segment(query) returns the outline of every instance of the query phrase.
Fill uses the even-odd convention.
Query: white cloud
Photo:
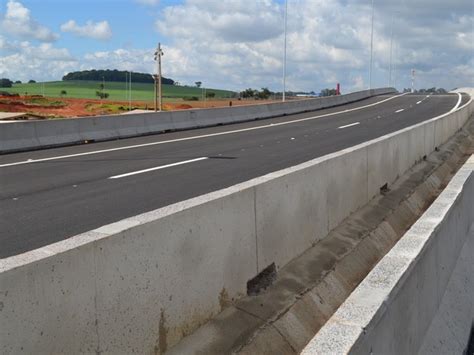
[[[183,4],[164,6],[155,27],[166,39],[163,61],[163,74],[183,83],[202,81],[206,87],[223,87],[232,89],[257,88],[267,86],[273,90],[281,90],[283,46],[283,13],[282,0],[183,0]],[[453,0],[441,2],[429,0],[418,0],[405,6],[402,1],[376,1],[373,86],[387,86],[388,80],[391,17],[394,13],[393,78],[398,88],[410,87],[410,70],[416,67],[418,87],[443,87],[447,89],[464,86],[474,86],[474,42],[472,0]],[[291,90],[318,90],[341,83],[344,92],[363,89],[368,86],[368,69],[370,41],[370,0],[290,0],[289,4],[288,23],[288,72],[287,87]],[[154,72],[153,49],[119,49],[90,53],[78,58],[72,58],[67,50],[53,47],[46,48],[18,43],[8,43],[6,37],[0,37],[0,48],[5,57],[0,57],[0,72],[14,79],[19,78],[30,70],[41,79],[59,79],[65,71],[88,69],[116,69]],[[19,7],[16,16],[25,17],[25,7]],[[30,53],[35,56],[30,68],[27,58]],[[74,23],[72,28],[85,28]],[[47,59],[47,52],[55,55]]]
[[[19,41],[10,42],[0,37],[0,44],[2,49],[5,49],[5,55],[0,57],[0,75],[16,80],[27,80],[31,79],[42,80],[51,80],[51,76],[56,79],[63,77],[64,73],[77,67],[78,62],[70,53],[68,49],[55,47],[50,43],[42,43],[36,46],[27,41],[17,42]]]
[[[112,36],[112,32],[109,23],[106,21],[97,22],[87,21],[85,25],[80,26],[73,20],[69,20],[69,21],[61,25],[61,31],[65,32],[69,32],[82,37],[86,37],[95,39],[100,40],[109,40]]]
[[[13,0],[9,0],[6,7],[6,12],[2,19],[0,18],[0,26],[5,32],[15,36],[27,39],[34,39],[46,42],[52,42],[58,39],[59,36],[46,27],[40,24],[35,20],[31,16],[30,10],[22,5],[20,2]]]
[[[217,86],[224,82],[233,89],[268,86],[275,90],[281,90],[283,39],[283,6],[275,0],[255,0],[251,2],[243,0],[185,0],[183,4],[165,7],[156,23],[157,30],[171,41],[170,47],[165,52],[164,63],[165,71],[170,76],[182,82],[202,81],[208,85]],[[473,54],[472,0],[453,0],[449,2],[435,2],[428,0],[419,0],[407,6],[404,2],[376,2],[374,57],[374,86],[387,86],[388,80],[391,17],[394,16],[394,67],[393,76],[398,87],[409,86],[409,75],[411,68],[417,68],[419,86],[444,86],[448,89],[462,85],[474,85],[473,76],[459,74],[464,70]],[[370,39],[370,2],[363,0],[293,0],[289,2],[288,25],[288,74],[287,85],[290,90],[318,90],[341,82],[343,91],[367,88]],[[166,55],[171,52],[172,59]]]
[[[154,6],[158,4],[160,0],[135,0],[135,2],[145,5]]]

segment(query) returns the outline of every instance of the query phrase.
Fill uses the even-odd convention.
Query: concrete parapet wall
[[[171,130],[179,130],[215,126],[221,124],[228,124],[292,114],[315,110],[353,102],[378,95],[394,93],[396,89],[390,88],[369,90],[338,96],[259,105],[177,111],[142,113],[138,114],[89,117],[77,119],[62,119],[24,122],[14,122],[10,124],[0,126],[0,153],[79,143],[86,141],[99,141],[137,136],[156,133]]]
[[[474,252],[474,157],[473,155],[456,175],[434,203],[370,273],[306,347],[302,354],[416,354],[461,354],[467,349],[469,336],[474,319],[474,265],[472,257]]]
[[[390,184],[442,141],[427,144],[426,134],[430,134],[432,126],[439,125],[438,130],[446,130],[440,137],[450,137],[466,122],[473,105],[471,101],[454,113],[447,114],[363,144],[221,190],[121,221],[24,254],[0,260],[0,353],[66,353],[89,352],[118,353],[161,353],[226,307],[230,302],[246,293],[247,281],[274,262],[278,269],[302,253],[352,213],[379,193],[379,188],[386,183]],[[381,167],[383,153],[392,163]],[[455,125],[438,123],[455,118]]]

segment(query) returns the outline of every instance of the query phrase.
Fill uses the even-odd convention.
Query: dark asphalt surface
[[[423,95],[405,95],[370,107],[348,112],[343,111],[382,101],[390,96],[372,98],[356,103],[313,112],[245,123],[92,144],[12,154],[0,156],[0,259],[56,242],[119,220],[226,187],[346,148],[437,116],[450,111],[458,101],[458,95],[427,96]],[[109,179],[109,177],[187,160],[208,156],[209,159],[117,179]],[[8,164],[82,153],[86,155],[14,165]],[[281,125],[277,123],[340,112],[334,115]],[[268,127],[193,139],[193,137],[259,127]],[[112,149],[149,144],[145,146],[90,154],[95,151]],[[468,101],[468,96],[463,96],[462,105]],[[338,128],[358,122],[359,124],[344,128]]]

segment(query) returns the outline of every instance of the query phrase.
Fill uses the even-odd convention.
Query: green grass
[[[23,95],[26,93],[29,95],[44,95],[48,97],[61,97],[61,91],[64,90],[68,93],[63,97],[70,98],[97,99],[96,92],[100,90],[99,86],[102,82],[92,81],[59,81],[55,82],[14,84],[12,88],[1,88],[0,90]],[[176,99],[189,98],[194,96],[201,98],[202,93],[202,89],[191,87],[185,87],[169,85],[163,85],[163,96],[166,101],[176,101]],[[132,83],[132,101],[153,101],[154,91],[153,84],[139,83]],[[128,101],[128,99],[125,82],[105,82],[105,92],[109,94],[108,100],[121,101]],[[229,98],[234,92],[223,90],[205,89],[209,92],[215,92],[215,98]]]

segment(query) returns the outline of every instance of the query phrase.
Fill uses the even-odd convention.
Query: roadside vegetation
[[[116,101],[128,101],[129,95],[126,82],[120,82],[84,81],[80,80],[78,81],[62,81],[39,83],[27,83],[17,84],[13,83],[11,87],[2,87],[0,90],[21,95],[43,95],[49,97],[64,97],[86,99],[94,99],[98,98],[97,91],[102,91],[99,85],[104,84],[104,92],[109,94],[108,99]],[[201,101],[204,93],[202,88],[183,86],[169,85],[163,84],[163,97],[166,99],[186,99],[194,97]],[[132,82],[131,96],[133,101],[153,101],[154,93],[154,85],[151,83],[136,83]],[[215,99],[234,98],[237,94],[231,91],[212,89],[206,89],[206,92],[212,92]]]

